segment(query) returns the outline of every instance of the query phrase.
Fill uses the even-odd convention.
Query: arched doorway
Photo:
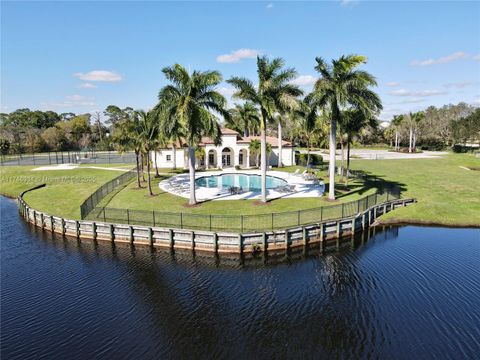
[[[239,155],[238,164],[243,168],[248,168],[248,153],[247,149],[240,149],[238,157]]]
[[[207,164],[207,168],[217,168],[217,151],[213,149],[212,149],[208,151]]]
[[[227,147],[222,150],[222,168],[234,166],[234,152],[232,148]]]

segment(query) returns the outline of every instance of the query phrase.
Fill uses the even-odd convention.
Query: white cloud
[[[480,61],[480,54],[476,54],[478,55],[475,55],[471,58],[477,61]]]
[[[242,49],[236,50],[230,53],[231,54],[226,54],[220,55],[216,58],[217,62],[224,63],[236,63],[243,59],[256,58],[259,53],[257,50],[253,49],[248,49],[244,48]]]
[[[79,88],[89,89],[92,88],[96,88],[98,87],[94,84],[86,82],[87,83],[83,83],[77,86]]]
[[[411,66],[427,66],[437,64],[444,64],[461,59],[465,59],[469,55],[464,52],[459,51],[443,57],[441,57],[437,59],[429,59],[421,61],[415,60],[411,62]]]
[[[291,83],[298,86],[304,86],[313,85],[317,80],[317,78],[311,75],[298,75]]]
[[[413,98],[409,99],[406,99],[400,102],[397,103],[399,104],[403,104],[418,103],[423,102],[427,99],[423,98]]]
[[[74,73],[73,75],[78,78],[85,81],[93,81],[112,82],[122,81],[122,76],[114,72],[103,70],[95,70],[85,73]]]
[[[266,5],[267,10],[268,9],[272,9],[274,6],[274,4],[272,3],[270,3]]]
[[[339,0],[341,5],[345,7],[347,6],[351,6],[356,4],[357,2],[358,4],[358,0]]]
[[[468,81],[460,81],[462,82],[448,83],[444,85],[444,86],[448,88],[464,88],[470,86],[474,84],[474,82]]]
[[[93,106],[97,105],[94,98],[90,97],[86,97],[76,94],[74,95],[66,96],[64,101],[56,102],[52,103],[44,102],[41,103],[41,107],[46,110],[48,109],[67,108],[71,108]]]
[[[389,92],[390,95],[397,96],[406,96],[421,97],[434,96],[447,94],[447,91],[443,90],[434,89],[434,90],[411,91],[404,89],[397,89],[399,90],[394,90]]]
[[[391,87],[395,87],[400,86],[400,83],[398,82],[388,82],[387,81],[386,86]]]
[[[217,91],[221,94],[226,97],[232,97],[235,91],[236,90],[232,87],[221,86],[223,87],[219,87],[215,90]]]

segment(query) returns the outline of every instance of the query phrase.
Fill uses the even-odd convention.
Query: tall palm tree
[[[315,70],[320,73],[320,77],[315,84],[313,92],[308,97],[315,110],[326,110],[331,114],[330,129],[330,140],[329,179],[329,193],[328,198],[335,201],[335,163],[336,141],[336,133],[337,123],[342,121],[341,111],[350,108],[356,108],[362,111],[373,110],[380,110],[382,107],[380,98],[376,93],[369,89],[370,86],[376,86],[376,80],[372,75],[365,71],[355,69],[360,65],[366,62],[366,57],[359,55],[350,55],[346,56],[342,56],[337,60],[332,60],[332,65],[329,64],[323,59],[317,56]],[[310,121],[315,118],[311,116]]]
[[[233,97],[251,102],[260,109],[261,157],[261,202],[267,202],[266,187],[267,156],[266,141],[266,131],[267,123],[272,122],[275,113],[287,111],[298,106],[298,102],[297,97],[302,95],[302,91],[296,86],[290,83],[296,75],[295,69],[290,68],[284,69],[284,60],[280,58],[270,60],[265,56],[257,57],[257,63],[258,85],[257,87],[248,79],[240,77],[233,77],[226,81],[237,89]]]
[[[350,147],[354,136],[358,134],[361,130],[369,127],[374,129],[378,127],[378,123],[374,116],[367,111],[362,111],[358,109],[350,109],[342,112],[342,121],[340,127],[345,135],[346,139],[347,148],[346,185],[348,188],[348,181],[350,165]],[[343,157],[343,148],[342,150],[342,159]],[[342,170],[342,176],[343,174],[343,168]]]
[[[117,123],[114,129],[112,139],[113,142],[119,151],[123,152],[127,150],[134,150],[136,159],[137,187],[141,188],[140,176],[141,168],[141,160],[140,160],[142,148],[142,144],[140,136],[141,132],[141,128],[138,116],[134,113],[131,114]]]
[[[259,140],[255,139],[251,141],[249,145],[249,153],[255,157],[255,164],[257,168],[259,165],[259,155],[261,151],[261,144]]]
[[[221,132],[217,115],[221,115],[226,119],[230,119],[230,113],[225,109],[226,99],[214,89],[222,80],[221,74],[216,71],[194,71],[191,75],[179,63],[161,70],[171,83],[162,88],[159,93],[159,107],[162,111],[162,119],[177,119],[177,121],[162,121],[161,125],[164,132],[168,134],[172,132],[172,126],[178,126],[188,147],[189,170],[190,180],[190,194],[189,205],[197,204],[195,190],[195,149],[199,144],[204,136],[211,138],[217,146],[221,143]]]
[[[151,163],[150,152],[155,150],[157,147],[159,139],[159,126],[154,111],[150,112],[146,112],[141,110],[135,112],[138,117],[139,125],[140,132],[138,137],[141,144],[142,153],[144,154],[146,158],[148,187],[149,195],[153,197],[153,190],[152,192],[151,182],[150,165]]]
[[[257,108],[253,104],[249,102],[245,102],[243,105],[239,104],[235,104],[235,107],[231,111],[231,120],[226,122],[226,126],[231,129],[237,131],[241,133],[246,137],[250,136],[255,134],[259,127],[260,120]]]
[[[394,116],[391,122],[393,125],[395,129],[395,151],[399,151],[400,149],[400,145],[401,139],[400,135],[399,130],[404,119],[404,116],[402,115],[394,115]]]

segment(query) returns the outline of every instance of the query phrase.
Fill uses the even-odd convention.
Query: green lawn
[[[299,210],[331,205],[333,203],[327,201],[325,196],[318,198],[303,198],[281,199],[272,200],[266,205],[259,205],[255,200],[233,200],[211,201],[202,203],[195,207],[186,207],[188,199],[177,196],[163,191],[159,189],[158,184],[161,179],[154,179],[153,186],[155,196],[152,197],[148,196],[145,184],[143,189],[137,190],[135,180],[106,203],[101,204],[111,208],[127,208],[137,210],[152,210],[170,212],[180,212],[198,214],[245,215]],[[352,181],[350,185],[351,193],[346,193],[338,191],[339,200],[333,204],[356,200],[369,194],[374,193],[375,189],[371,188],[365,188],[363,182],[359,181]],[[318,172],[319,176],[326,180],[326,171]],[[284,168],[285,171],[294,172],[297,167]]]
[[[352,168],[362,170],[380,176],[387,180],[397,182],[404,190],[401,195],[406,198],[413,197],[419,200],[417,204],[396,210],[385,215],[380,220],[385,222],[426,223],[457,226],[480,226],[480,171],[467,171],[459,166],[480,166],[480,159],[471,154],[450,154],[438,159],[415,159],[393,160],[352,160]]]
[[[57,170],[47,171],[30,171],[39,166],[6,166],[0,168],[0,194],[13,198],[18,196],[21,192],[43,183],[47,183],[46,187],[27,193],[24,197],[28,204],[35,208],[46,212],[53,215],[60,215],[66,218],[79,218],[80,214],[79,208],[81,203],[93,192],[100,186],[106,182],[122,173],[115,171],[92,169]]]
[[[397,183],[402,189],[403,198],[415,197],[419,200],[417,204],[402,208],[383,216],[380,220],[387,221],[476,226],[480,225],[480,171],[467,171],[459,166],[480,168],[480,160],[469,154],[451,154],[438,159],[370,160],[352,160],[352,168],[383,177],[387,181]],[[20,192],[42,183],[47,183],[47,187],[26,194],[25,199],[33,207],[54,215],[61,215],[67,218],[79,218],[79,206],[89,195],[101,185],[120,174],[118,171],[95,169],[90,169],[83,167],[74,170],[32,171],[33,166],[0,167],[0,193],[15,198]],[[311,208],[331,205],[325,197],[317,198],[282,199],[274,200],[265,205],[257,206],[253,200],[209,201],[194,207],[186,207],[187,199],[163,192],[158,187],[159,179],[153,179],[154,197],[147,196],[146,183],[138,191],[135,180],[103,203],[108,207],[174,212],[230,215],[246,214],[262,214]],[[338,203],[350,201],[363,197],[376,191],[370,185],[357,181],[351,185],[351,191],[347,193],[338,185]],[[118,165],[110,164],[103,167],[115,167],[130,168],[132,165]],[[327,182],[326,172],[322,171],[317,174]],[[291,172],[295,171],[296,167],[290,167],[283,170]],[[165,168],[159,172],[169,172]]]

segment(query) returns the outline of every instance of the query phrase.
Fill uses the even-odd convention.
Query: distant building
[[[251,136],[245,137],[233,130],[223,128],[221,131],[221,146],[215,146],[213,140],[209,138],[203,138],[199,146],[204,149],[204,154],[195,162],[198,169],[209,169],[233,167],[238,165],[241,168],[249,168],[256,165],[256,155],[250,154],[249,146],[252,140],[256,139],[260,141],[260,136]],[[160,168],[172,168],[174,152],[172,148],[167,148],[152,153],[152,161]],[[282,161],[283,165],[288,166],[295,165],[295,160],[294,151],[291,143],[286,141],[282,141]],[[277,137],[266,136],[266,140],[271,146],[272,150],[269,157],[268,165],[274,166],[278,166],[278,158],[279,150]],[[188,150],[186,146],[181,146],[178,144],[175,152],[176,156],[176,164],[177,168],[188,168]]]

